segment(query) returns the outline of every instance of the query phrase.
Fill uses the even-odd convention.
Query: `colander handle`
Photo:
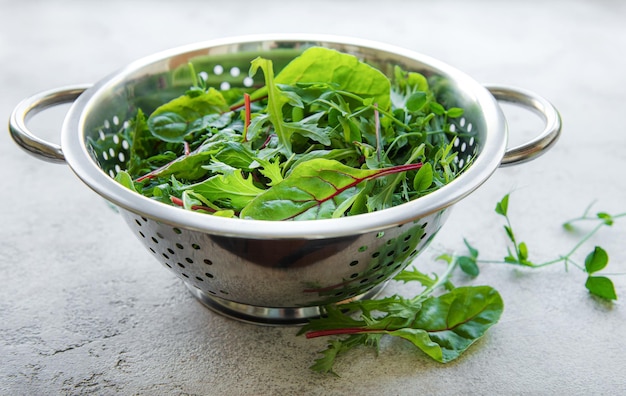
[[[48,108],[65,103],[70,103],[91,86],[85,85],[73,86],[62,87],[38,93],[23,100],[16,106],[11,115],[9,121],[9,130],[12,137],[17,144],[29,153],[45,161],[56,163],[65,163],[65,158],[61,146],[44,140],[34,135],[28,128],[26,124],[31,117]]]
[[[501,167],[519,164],[532,160],[544,153],[554,145],[560,135],[562,123],[559,113],[555,107],[548,101],[532,92],[517,88],[487,85],[486,87],[497,100],[521,106],[538,114],[543,120],[545,124],[544,130],[536,137],[528,142],[512,148],[507,149],[501,162]]]

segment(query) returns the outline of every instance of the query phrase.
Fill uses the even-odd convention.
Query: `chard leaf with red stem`
[[[422,167],[420,163],[396,166],[382,169],[358,169],[347,166],[335,160],[319,159],[313,159],[302,163],[293,169],[291,173],[284,179],[259,195],[242,210],[240,217],[263,220],[299,220],[323,218],[329,218],[328,214],[334,212],[343,201],[352,197],[363,187],[363,182],[381,177],[411,170],[416,170]]]

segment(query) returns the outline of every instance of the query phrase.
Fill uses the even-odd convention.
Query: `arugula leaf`
[[[184,187],[184,190],[189,190],[204,197],[211,202],[220,202],[236,211],[240,211],[252,200],[264,191],[254,185],[253,181],[250,177],[246,178],[243,176],[242,171],[238,169],[230,174],[214,176],[202,182]]]
[[[155,138],[149,131],[145,114],[139,109],[135,117],[130,123],[131,132],[130,137],[129,158],[127,162],[127,167],[130,174],[137,174],[144,173],[149,169],[146,159],[152,157],[152,148],[161,141]]]
[[[331,143],[330,134],[331,128],[325,127],[319,127],[318,124],[320,120],[325,114],[323,112],[319,112],[296,122],[288,122],[283,124],[295,133],[298,133],[322,144],[328,147]]]
[[[292,151],[291,135],[293,130],[284,125],[283,106],[288,103],[292,96],[285,95],[278,87],[275,83],[274,78],[273,63],[269,60],[258,57],[251,62],[250,76],[254,76],[259,68],[263,71],[265,79],[265,88],[267,92],[268,102],[268,115],[269,119],[273,125],[284,153],[287,156],[291,155]]]

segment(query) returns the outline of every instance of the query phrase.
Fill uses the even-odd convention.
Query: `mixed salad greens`
[[[306,220],[339,217],[377,211],[409,201],[429,193],[453,180],[471,161],[458,161],[453,145],[460,132],[450,127],[450,120],[463,115],[463,108],[445,108],[438,102],[424,75],[395,67],[393,81],[377,69],[350,55],[326,48],[312,47],[302,52],[275,75],[272,61],[259,57],[251,61],[250,76],[263,72],[264,83],[261,87],[218,89],[209,86],[203,73],[197,73],[190,63],[193,85],[182,95],[146,114],[140,109],[120,133],[130,146],[125,169],[117,173],[116,180],[147,197],[191,210],[218,216],[268,220]]]

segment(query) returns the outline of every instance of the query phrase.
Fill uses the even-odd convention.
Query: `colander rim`
[[[241,36],[198,42],[159,52],[139,59],[104,78],[85,91],[72,105],[64,121],[61,140],[66,161],[75,174],[94,191],[114,205],[144,217],[177,227],[218,235],[263,239],[315,239],[355,235],[382,230],[406,223],[445,209],[464,198],[484,183],[499,166],[506,150],[507,128],[504,116],[495,99],[486,88],[463,72],[439,60],[417,52],[385,43],[351,37],[317,34],[271,34],[263,35]],[[265,42],[315,42],[356,46],[391,53],[415,60],[436,69],[472,94],[478,103],[485,120],[486,135],[479,154],[465,172],[450,183],[427,195],[406,203],[376,212],[333,219],[294,221],[273,221],[226,218],[189,211],[159,202],[134,192],[118,183],[102,170],[89,154],[84,138],[86,121],[91,111],[97,111],[97,103],[99,98],[130,75],[153,64],[175,56],[216,46]]]

